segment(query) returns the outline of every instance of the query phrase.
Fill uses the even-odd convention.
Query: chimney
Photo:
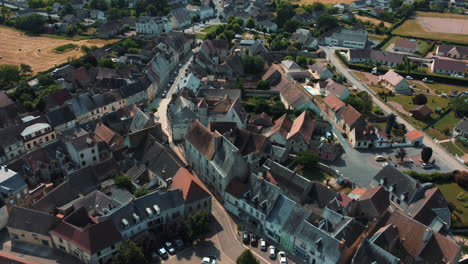
[[[432,231],[428,228],[427,227],[423,235],[423,242],[426,243],[427,243],[432,235]]]
[[[341,239],[343,240],[340,240],[339,245],[339,249],[338,247],[339,251],[342,251],[345,246],[345,240]]]

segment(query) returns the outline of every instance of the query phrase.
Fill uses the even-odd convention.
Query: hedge
[[[415,171],[404,171],[404,173],[424,183],[429,182],[438,184],[451,183],[454,181],[453,172],[448,172],[444,173],[436,172],[425,174],[427,173],[419,173]]]

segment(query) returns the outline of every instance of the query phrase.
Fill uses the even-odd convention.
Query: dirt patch
[[[115,42],[117,40],[107,40],[93,39],[76,41],[64,39],[60,39],[38,36],[39,37],[25,35],[25,34],[10,28],[4,27],[0,27],[0,55],[3,59],[0,59],[0,64],[6,64],[15,65],[26,64],[30,65],[34,73],[47,70],[55,66],[66,62],[68,58],[77,58],[85,54],[78,48],[77,50],[73,49],[60,54],[54,52],[54,49],[60,46],[71,43],[81,47],[82,45],[91,46],[95,45],[96,46],[101,47],[109,43]]]
[[[374,25],[378,25],[382,22],[384,22],[384,26],[388,28],[389,28],[393,25],[391,23],[387,22],[385,22],[381,20],[374,18],[364,16],[356,15],[355,16],[356,18],[363,21],[368,21],[372,23]]]
[[[417,20],[429,31],[433,32],[446,33],[459,34],[468,35],[468,19],[445,18],[435,17],[419,17],[418,15]]]

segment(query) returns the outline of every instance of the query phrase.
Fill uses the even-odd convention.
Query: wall
[[[52,246],[52,240],[50,236],[46,236],[39,234],[29,232],[22,230],[16,229],[9,227],[7,227],[8,232],[11,238],[20,240],[22,241],[40,245]]]

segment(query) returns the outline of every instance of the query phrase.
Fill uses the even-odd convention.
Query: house
[[[354,63],[377,63],[391,67],[395,67],[403,63],[403,55],[401,54],[390,52],[371,49],[363,49],[365,50],[357,49],[350,49],[346,54],[346,58],[349,62]]]
[[[78,166],[85,167],[99,162],[100,158],[100,153],[98,143],[92,134],[79,127],[75,127],[63,132],[63,140],[71,160],[73,162]]]
[[[215,195],[219,197],[223,197],[228,184],[235,178],[242,180],[248,176],[248,166],[242,155],[234,144],[217,132],[212,132],[205,126],[197,120],[193,124],[188,133],[185,142],[185,154],[188,162],[196,174]]]
[[[301,68],[295,61],[291,60],[284,60],[281,62],[281,66],[284,72],[294,71],[301,70]]]
[[[10,217],[7,225],[7,229],[10,237],[13,239],[39,245],[52,247],[53,243],[48,231],[55,227],[59,223],[60,219],[54,215],[31,209],[27,208],[14,206],[11,210]]]
[[[291,42],[294,43],[299,43],[302,45],[302,49],[306,49],[310,48],[313,49],[317,48],[318,42],[318,40],[312,36],[312,34],[309,30],[300,28],[295,31],[291,36]]]
[[[352,259],[351,264],[368,263],[392,264],[398,264],[402,262],[398,257],[394,256],[380,247],[370,241],[367,238],[363,239],[356,252]]]
[[[267,59],[268,51],[262,43],[261,41],[255,40],[244,40],[244,39],[239,42],[239,44],[234,46],[231,50],[233,53],[237,55],[242,57],[245,56],[260,56],[264,58],[265,59]]]
[[[360,49],[364,49],[366,46],[368,38],[368,32],[364,30],[360,29],[355,30],[345,29],[341,29],[340,32],[334,32],[330,37],[325,37],[324,41],[326,45],[342,46],[343,47]],[[351,4],[352,6],[356,1]]]
[[[192,23],[192,17],[188,10],[184,9],[176,9],[170,13],[170,21],[173,29],[178,30],[183,29],[190,26]]]
[[[309,109],[313,109],[313,102],[309,99],[309,95],[302,86],[289,80],[282,76],[280,83],[273,89],[279,90],[280,94],[280,99],[283,103],[287,109],[301,110],[301,111]]]
[[[328,64],[323,62],[317,62],[312,65],[310,65],[308,66],[309,70],[312,74],[315,79],[318,79],[325,80],[329,78],[333,78],[333,73],[327,68]]]
[[[418,47],[418,42],[416,41],[406,39],[398,38],[395,43],[393,49],[395,51],[400,51],[410,53],[414,53],[417,51]]]
[[[273,32],[277,30],[278,29],[278,25],[270,20],[267,19],[267,20],[256,21],[256,25],[263,30],[265,30],[269,32]]]
[[[348,88],[330,78],[329,78],[324,81],[320,81],[316,83],[315,88],[316,89],[320,91],[320,93],[325,94],[323,95],[328,95],[332,93],[337,96],[340,100],[345,100],[350,94],[350,92]]]
[[[202,6],[194,5],[187,5],[185,8],[191,13],[192,17],[198,16],[200,19],[201,20],[205,20],[214,16],[214,9],[211,7],[207,5],[200,5]]]
[[[195,94],[197,93],[201,85],[201,81],[197,76],[192,73],[189,74],[183,78],[181,80],[178,85],[178,89],[181,90],[184,88],[187,88]]]
[[[360,1],[356,1],[352,2],[349,6],[351,7],[349,8],[357,9],[361,9],[366,7],[366,1],[364,1],[358,0]]]
[[[468,49],[467,47],[459,46],[447,45],[441,44],[440,46],[439,44],[435,53],[438,56],[460,59],[464,59],[468,58]]]
[[[364,122],[355,126],[348,134],[348,138],[351,144],[355,148],[366,148],[381,147],[383,144],[380,139],[376,129],[373,125],[368,122]]]
[[[107,18],[104,12],[100,10],[94,9],[93,8],[90,12],[90,17],[96,20],[103,22],[107,22]]]
[[[350,20],[353,18],[354,18],[354,14],[352,12],[348,11],[349,12],[344,12],[342,15],[342,19],[345,20],[349,21]]]
[[[464,77],[465,75],[466,66],[466,62],[460,61],[449,60],[445,59],[435,58],[432,63],[430,67],[430,68],[433,73],[445,74],[446,75]]]
[[[172,31],[172,26],[171,22],[168,18],[164,17],[155,17],[141,16],[137,18],[136,26],[136,30],[137,34],[149,35],[154,36],[158,36],[164,33],[168,33],[168,32]]]
[[[380,83],[386,88],[398,94],[412,95],[412,92],[406,79],[391,69],[384,74],[384,75],[380,76]]]
[[[355,109],[350,105],[345,105],[347,106],[343,107],[337,112],[336,117],[336,121],[339,126],[349,134],[351,130],[353,130],[356,126],[364,123],[365,121],[362,115]]]
[[[468,117],[463,117],[455,126],[453,132],[453,137],[457,137],[459,136],[463,137],[468,138]]]
[[[293,152],[297,152],[297,153],[308,150],[310,144],[314,133],[315,125],[314,121],[308,112],[304,111],[302,114],[293,121],[291,128],[287,135],[286,140],[287,140],[287,144]]]
[[[363,194],[358,197],[350,210],[350,215],[358,219],[365,219],[370,220],[376,218],[381,218],[387,210],[390,204],[389,193],[381,186],[366,189]]]
[[[23,139],[24,145],[27,151],[33,149],[42,145],[50,143],[51,141],[55,141],[56,137],[56,133],[49,124],[44,122],[45,123],[36,123],[26,127],[19,133]]]
[[[410,143],[410,145],[414,146],[415,147],[421,146],[423,144],[424,134],[418,130],[412,130],[414,131],[407,132],[405,135],[406,141]]]
[[[411,204],[414,194],[421,188],[421,184],[414,179],[410,176],[401,172],[396,168],[391,165],[387,165],[382,168],[372,179],[371,186],[377,187],[382,186],[389,194],[390,201],[398,206],[403,209],[406,209]]]
[[[9,215],[7,205],[4,201],[3,198],[0,198],[0,230],[2,230],[7,224],[9,219]]]
[[[13,205],[26,206],[28,202],[29,198],[29,191],[28,187],[21,174],[7,168],[7,166],[0,166],[0,198],[6,203],[9,211]]]
[[[287,138],[288,134],[291,129],[293,123],[291,119],[290,119],[288,115],[284,114],[274,122],[274,124],[269,130],[264,133],[270,140],[274,145],[277,145],[285,147],[287,146]]]
[[[309,145],[308,150],[317,154],[319,159],[327,161],[332,161],[336,160],[337,157],[341,155],[342,151],[342,147],[338,144],[328,143],[315,140],[312,140]]]
[[[323,97],[323,102],[326,108],[321,111],[324,111],[331,120],[335,120],[336,119],[336,115],[343,106],[347,105],[341,100],[333,93],[329,93],[324,99]]]
[[[429,119],[432,113],[432,110],[428,107],[425,105],[418,105],[420,106],[415,106],[410,112],[413,117],[419,120],[425,120]]]

